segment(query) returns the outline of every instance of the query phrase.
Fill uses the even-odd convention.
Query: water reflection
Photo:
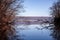
[[[20,35],[20,38],[26,40],[60,40],[60,27],[59,26],[55,26],[52,24],[49,26],[48,24],[43,27],[40,25],[35,25],[37,24],[33,25],[34,24],[30,25],[18,25],[17,30],[18,33],[16,34]]]
[[[45,28],[50,30],[51,31],[50,34],[52,36],[53,40],[60,40],[60,25],[57,23],[53,23],[55,24],[51,24],[48,26],[46,26],[45,25],[44,30]]]
[[[33,25],[14,25],[16,26],[11,25],[0,25],[0,27],[1,28],[0,31],[0,40],[60,40],[60,27],[58,26],[53,26],[52,23],[50,27],[49,24],[45,25],[44,23],[42,27],[42,25],[34,24],[36,25],[31,24]],[[1,26],[3,26],[2,28]]]
[[[51,34],[54,40],[60,40],[60,26],[56,25],[58,26],[54,25],[55,26],[51,28],[54,28],[52,30],[52,34]]]
[[[44,28],[40,25],[36,24],[35,25],[33,24],[31,25],[18,25],[16,30],[18,35],[20,35],[20,39],[21,38],[25,40],[52,40],[53,39],[52,36],[50,36],[51,31],[47,29],[41,29]]]

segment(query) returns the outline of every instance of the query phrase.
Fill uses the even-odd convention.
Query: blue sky
[[[24,8],[25,12],[23,13],[19,13],[20,16],[49,16],[50,14],[50,9],[49,9],[56,0],[25,0],[24,4]]]

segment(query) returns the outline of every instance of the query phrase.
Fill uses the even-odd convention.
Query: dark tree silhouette
[[[51,12],[53,19],[53,21],[54,25],[58,25],[59,27],[60,23],[60,0],[57,0],[57,2],[55,2],[51,8]]]
[[[19,12],[21,12],[22,8],[23,8],[22,4],[23,0],[0,0],[0,40],[13,40],[13,36],[15,35],[15,30],[13,25],[11,24],[14,24],[16,15],[18,13],[18,10],[21,10]]]
[[[51,8],[51,10],[52,14],[51,12],[53,18],[52,21],[53,19],[52,23],[55,25],[53,26],[52,27],[52,31],[53,29],[52,34],[52,38],[53,36],[54,40],[60,40],[60,0],[57,0],[57,2],[55,2]]]

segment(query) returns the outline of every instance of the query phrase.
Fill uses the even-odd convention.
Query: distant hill
[[[42,23],[46,22],[44,23],[51,22],[52,17],[38,17],[34,16],[36,17],[33,17],[29,16],[31,17],[21,16],[17,16],[16,19],[16,23],[23,24],[38,24]]]

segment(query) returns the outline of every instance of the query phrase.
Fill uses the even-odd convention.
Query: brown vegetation
[[[9,40],[9,35],[10,37],[11,35],[10,39],[14,40],[12,38],[12,37],[15,33],[15,31],[13,27],[12,28],[12,24],[14,24],[15,17],[17,12],[19,9],[17,8],[20,8],[21,9],[22,7],[21,3],[24,1],[20,0],[0,0],[0,40]],[[21,11],[21,10],[20,10],[20,11]]]

